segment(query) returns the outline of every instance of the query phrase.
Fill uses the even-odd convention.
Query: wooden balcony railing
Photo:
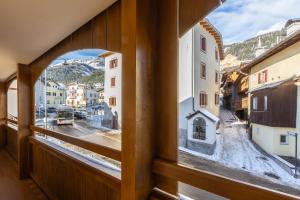
[[[157,175],[169,178],[173,180],[181,182],[207,191],[221,196],[226,198],[233,199],[254,200],[252,199],[276,200],[299,199],[298,197],[292,195],[284,194],[280,192],[258,186],[229,178],[206,171],[196,169],[181,165],[175,162],[171,162],[161,159],[155,159],[153,167],[153,172]]]
[[[104,146],[94,143],[75,137],[62,133],[49,130],[39,127],[36,126],[32,126],[30,127],[32,131],[44,134],[74,145],[78,146],[91,151],[102,155],[118,161],[121,161],[121,150],[112,148],[107,146]]]

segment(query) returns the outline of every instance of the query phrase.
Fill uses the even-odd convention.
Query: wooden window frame
[[[112,58],[109,62],[109,68],[112,69],[119,67],[118,66],[118,58]]]
[[[220,72],[217,70],[215,70],[215,83],[218,84],[220,83],[220,74],[219,76]]]
[[[215,59],[218,63],[219,61],[219,55],[217,47],[215,47]]]
[[[126,104],[123,111],[126,128],[122,140],[122,159],[130,164],[122,163],[122,181],[126,179],[122,185],[122,199],[137,199],[142,196],[146,197],[149,186],[164,189],[168,192],[177,195],[176,183],[179,181],[231,199],[240,199],[242,194],[247,194],[243,196],[244,200],[257,199],[293,199],[292,195],[286,195],[282,193],[245,183],[205,171],[197,170],[177,164],[177,138],[173,135],[178,131],[177,122],[178,104],[176,100],[178,91],[176,86],[178,79],[177,59],[178,49],[178,37],[191,27],[209,11],[216,7],[220,1],[191,5],[191,1],[181,0],[179,1],[158,1],[157,17],[160,24],[165,25],[156,30],[158,34],[148,35],[152,26],[146,26],[141,28],[135,24],[156,25],[145,16],[151,16],[153,10],[147,9],[147,3],[136,6],[137,3],[122,2],[122,25],[116,27],[116,30],[122,26],[122,34],[118,35],[118,31],[112,30],[116,37],[108,37],[101,46],[113,50],[121,50],[126,59],[121,60],[124,67],[124,83],[122,86],[126,95],[122,96],[122,102]],[[82,34],[92,36],[100,30],[88,32],[90,27],[94,26],[95,20],[91,20],[85,33],[80,29],[69,36],[70,40],[66,40],[50,50],[34,61],[29,67],[36,66],[32,71],[27,69],[27,66],[18,68],[18,75],[21,80],[22,91],[27,91],[19,98],[23,101],[33,88],[28,87],[39,75],[41,71],[41,63],[47,63],[50,56],[59,51],[78,49],[86,47],[86,43],[78,41]],[[39,132],[88,149],[109,157],[113,157],[117,160],[121,160],[121,152],[109,149],[105,147],[89,143],[67,135],[61,134],[37,127],[31,125],[31,132]],[[26,130],[30,116],[34,120],[34,110],[29,111],[32,107],[28,103],[20,109],[27,109],[22,121],[21,128]],[[113,23],[104,22],[105,37],[110,34],[105,28],[117,23],[112,19]],[[150,60],[154,57],[152,51],[156,48],[157,55],[164,55],[163,58]],[[148,88],[154,81],[159,87],[155,88],[154,92]],[[32,78],[27,80],[23,72],[33,73]],[[155,115],[153,103],[153,95],[155,95],[155,108],[160,111]],[[94,43],[100,41],[91,39],[91,47],[100,47]],[[154,62],[145,62],[142,68],[138,63],[146,59]],[[111,41],[122,40],[122,44],[111,44]],[[112,12],[105,12],[104,19],[110,19],[109,14]],[[128,21],[137,20],[132,26],[128,26]],[[136,190],[144,181],[143,190]],[[136,145],[135,141],[144,142],[144,145]],[[145,109],[142,114],[136,111],[141,108]],[[25,138],[25,133],[20,132],[20,138]],[[189,12],[193,8],[202,12]],[[155,154],[151,154],[154,145],[156,149]],[[162,195],[170,198],[177,199],[171,195]],[[141,180],[139,172],[145,175]],[[143,147],[146,153],[140,153]],[[140,48],[137,57],[137,46]],[[153,175],[149,172],[152,166]],[[27,161],[29,156],[23,156]],[[181,13],[188,13],[184,17]],[[147,85],[147,92],[143,91]],[[124,110],[133,112],[128,114]],[[154,181],[149,182],[149,177]],[[140,6],[144,12],[140,12]],[[150,127],[150,131],[144,128]],[[130,179],[135,180],[131,184]],[[156,72],[154,77],[152,71]],[[27,155],[28,151],[22,154]],[[155,137],[155,141],[150,140]],[[147,134],[151,132],[155,134]]]
[[[200,64],[200,78],[202,79],[206,79],[207,73],[207,68],[206,63],[202,62]]]
[[[112,78],[111,76],[110,83],[110,87],[112,87],[112,88],[116,86],[116,78],[114,75]]]
[[[251,105],[252,103],[252,109],[253,111],[257,111],[258,109],[258,97],[256,96],[255,95],[252,99]]]
[[[220,99],[219,94],[217,91],[215,94],[215,105],[219,105],[220,104],[220,100],[219,97]]]
[[[205,53],[207,52],[207,39],[204,35],[200,34],[200,50]]]
[[[199,105],[202,107],[206,107],[208,102],[208,96],[206,92],[202,91],[201,91],[199,95]]]
[[[110,98],[109,96],[109,106],[113,107],[117,105],[117,100],[115,96],[111,96]]]

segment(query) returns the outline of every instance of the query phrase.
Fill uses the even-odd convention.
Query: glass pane
[[[17,107],[18,109],[17,94],[17,80],[15,80],[9,85],[7,93],[7,118],[11,120],[17,121],[18,119],[18,112]],[[16,124],[9,122],[8,121],[8,125],[11,127],[16,129],[17,128]]]
[[[178,190],[180,199],[185,200],[199,200],[197,199],[206,200],[227,200],[227,198],[222,197],[218,195],[208,192],[204,190],[199,189],[184,183],[178,182]]]
[[[275,2],[270,0],[256,1],[241,1],[227,0],[220,7],[199,22],[179,39],[179,114],[178,159],[181,164],[208,171],[249,183],[300,196],[300,143],[298,134],[300,133],[300,72],[299,63],[300,53],[299,49],[300,43],[299,39],[300,31],[300,21],[294,7],[296,3],[292,1],[283,2],[279,1],[275,4],[281,9],[273,10],[271,15],[268,11],[268,6]],[[203,38],[205,38],[205,51],[203,51]],[[231,21],[238,18],[238,23]],[[283,11],[286,15],[279,17]],[[278,14],[277,18],[272,14]]]
[[[75,137],[101,145],[110,147],[121,150],[121,91],[122,55],[118,53],[97,49],[87,49],[67,53],[57,58],[48,66],[35,83],[35,125],[41,127]]]

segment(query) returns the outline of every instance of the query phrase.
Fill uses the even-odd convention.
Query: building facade
[[[64,87],[60,84],[54,81],[48,80],[46,86],[47,84],[46,91],[46,101],[47,107],[58,107],[56,106],[61,105],[65,104],[66,100],[66,91]]]
[[[76,108],[92,106],[98,103],[98,96],[99,96],[96,89],[93,88],[84,84],[73,83],[68,85],[67,95],[66,104],[69,106],[75,107]]]
[[[248,70],[244,70],[245,63],[238,64],[240,65],[224,68],[221,72],[222,76],[221,81],[222,103],[222,104],[224,108],[232,111],[239,119],[243,120],[247,120],[248,118],[248,96],[249,80]]]
[[[179,41],[179,108],[179,130],[180,128],[179,142],[181,146],[208,154],[213,154],[216,142],[216,131],[218,122],[219,110],[220,80],[220,61],[223,57],[222,39],[220,33],[210,24],[208,20],[202,20],[202,21],[185,34]]]
[[[104,93],[104,102],[107,104],[111,111],[114,117],[114,121],[118,121],[116,122],[118,123],[113,125],[114,128],[120,128],[121,126],[121,122],[122,106],[121,104],[122,100],[121,96],[122,81],[121,77],[122,71],[122,56],[120,53],[106,52],[106,53],[101,55],[105,60],[105,72]]]
[[[271,154],[280,156],[295,157],[296,145],[295,137],[289,134],[289,132],[300,133],[300,86],[299,82],[300,70],[299,66],[300,60],[300,32],[298,31],[287,37],[277,45],[267,51],[255,59],[247,66],[250,70],[249,83],[249,91],[248,98],[250,102],[249,111],[252,130],[252,138],[255,143],[259,145],[262,149]],[[300,144],[298,140],[298,160],[300,157]]]

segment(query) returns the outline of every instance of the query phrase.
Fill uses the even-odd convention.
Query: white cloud
[[[272,25],[266,29],[262,30],[261,30],[256,34],[257,36],[260,35],[270,32],[280,30],[283,28],[286,22],[285,21],[283,22],[279,22],[275,24]]]
[[[247,39],[255,36],[259,34],[268,32],[269,31],[278,30],[282,28],[287,20],[293,18],[300,17],[299,8],[300,0],[231,0],[227,0],[225,3],[209,15],[208,18],[212,24],[214,24],[221,33],[225,44],[230,44],[236,42],[240,42]]]

